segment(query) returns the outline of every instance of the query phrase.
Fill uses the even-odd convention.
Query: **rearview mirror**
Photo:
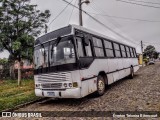
[[[87,34],[85,34],[84,37],[83,36],[85,46],[88,46],[89,44],[90,39],[91,41],[91,36]]]

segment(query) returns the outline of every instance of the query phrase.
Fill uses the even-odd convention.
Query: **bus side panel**
[[[109,71],[112,72],[113,70],[113,74],[114,82],[119,80],[120,78],[119,71],[118,70],[123,68],[122,60],[118,58],[114,59],[110,59],[108,63],[109,65]]]
[[[97,89],[97,83],[96,85],[97,81],[97,78],[93,78],[93,79],[88,81],[89,89],[88,90],[89,94],[95,92]]]
[[[112,72],[117,70],[118,68],[117,67],[118,65],[116,59],[108,59],[108,67],[109,71],[107,72]]]
[[[121,79],[125,77],[126,77],[126,70],[125,69],[120,71],[119,72],[119,79]]]
[[[128,58],[124,58],[123,62],[124,68],[128,68],[130,65],[130,59]],[[126,74],[126,76],[127,76],[127,75]]]
[[[88,86],[88,81],[82,81],[81,86],[81,96],[83,97],[87,95],[88,95],[88,88],[89,84]]]
[[[72,77],[72,81],[73,83],[76,82],[78,83],[78,87],[81,87],[81,79],[82,77],[79,70],[75,70],[77,71],[71,71]]]
[[[119,59],[117,60],[118,66],[118,70],[121,70],[119,72],[119,76],[118,80],[123,78],[125,75],[125,73],[123,69],[124,69],[124,61],[123,63],[124,59]]]
[[[117,59],[118,66],[118,70],[120,70],[124,68],[124,62],[123,64],[124,59]]]
[[[98,78],[94,78],[89,80],[83,81],[82,80],[81,89],[81,96],[83,97],[96,91],[97,89],[97,83],[96,85],[97,80],[96,79]]]
[[[108,85],[112,84],[114,81],[113,74],[111,73],[109,74],[107,74],[108,81]]]
[[[100,71],[104,71],[106,73],[110,71],[108,71],[109,69],[108,64],[108,60],[106,59],[95,59],[89,68],[82,70],[80,70],[81,76],[83,76],[85,78],[90,78],[94,76],[98,76],[98,75]]]
[[[139,68],[139,66],[135,66],[134,68],[134,72],[137,72]]]
[[[85,96],[96,91],[97,89],[97,77],[93,77],[95,76],[99,76],[98,75],[100,71],[104,71],[106,74],[108,71],[108,60],[106,59],[95,59],[89,68],[82,70],[80,70],[80,76],[85,79],[88,79],[84,81],[82,81],[81,87],[82,87],[81,91],[81,95],[84,96]]]
[[[119,80],[119,72],[118,71],[113,73],[114,82],[115,82]]]

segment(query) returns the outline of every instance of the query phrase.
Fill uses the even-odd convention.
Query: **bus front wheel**
[[[105,92],[105,80],[103,76],[99,75],[98,74],[97,81],[97,88],[96,95],[98,96],[102,96]]]

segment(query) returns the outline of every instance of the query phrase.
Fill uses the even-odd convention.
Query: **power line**
[[[73,8],[71,14],[69,18],[68,25],[69,23],[71,18],[75,7],[73,6]],[[75,0],[75,1],[74,5],[76,4],[77,0]]]
[[[147,20],[143,19],[131,18],[126,17],[114,16],[105,14],[101,14],[89,12],[88,13],[97,15],[110,17],[120,19],[129,20],[133,21],[137,21],[150,22],[160,22],[160,21]]]
[[[138,45],[137,43],[137,46],[134,47],[136,48],[141,45],[141,40]]]
[[[102,10],[98,7],[99,6],[93,3],[95,2],[91,3],[94,5],[89,7],[91,7],[91,8],[97,12],[97,10],[99,14],[99,11],[106,14],[106,13],[102,8]],[[119,24],[115,23],[114,19],[111,18],[111,20],[107,19],[105,20],[110,20],[108,21],[114,25],[114,26],[118,28],[119,27],[121,27]],[[98,8],[99,8],[99,10],[95,9]],[[96,7],[95,8],[95,6],[96,6]],[[88,11],[88,13],[89,13],[89,12]]]
[[[150,2],[148,2],[140,0],[127,0],[130,1],[139,2],[143,3],[152,4],[160,5],[160,3]]]
[[[135,44],[138,44],[136,43],[122,35],[112,29],[101,22],[97,19],[93,17],[93,16],[86,12],[87,11],[82,10],[82,12],[83,12],[95,21],[107,29],[111,31],[117,35]],[[72,4],[65,0],[61,0],[67,3],[72,6],[73,6],[77,9],[80,9],[78,7]]]
[[[94,4],[94,3],[93,1],[92,6],[88,6],[90,7],[95,11],[99,13],[99,11],[106,14],[106,13],[107,12],[102,9],[97,6],[99,5]],[[109,22],[113,24],[117,29],[123,33],[123,31],[118,28],[121,27],[118,23],[114,22],[114,19],[110,17],[111,19],[106,19],[106,18],[104,19],[108,21],[109,20]],[[122,40],[124,41],[123,38]],[[97,9],[98,8],[100,9]],[[125,39],[125,41],[126,41],[126,40]],[[135,43],[134,42],[134,44],[135,44]]]
[[[137,5],[143,6],[147,7],[156,8],[160,9],[160,7],[156,6],[146,5],[138,3],[125,1],[123,0],[115,0],[117,1],[127,3]]]
[[[160,45],[160,43],[156,43],[144,42],[145,43],[153,44],[156,45]]]
[[[49,26],[61,15],[72,2],[73,0],[71,2],[67,2],[69,3],[63,8],[65,9],[61,9],[63,10],[50,22]]]

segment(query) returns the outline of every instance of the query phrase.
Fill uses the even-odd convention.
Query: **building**
[[[27,60],[23,60],[23,65],[21,69],[29,69],[33,68],[33,64],[31,63]],[[18,64],[16,60],[14,67],[16,69],[18,69]]]

